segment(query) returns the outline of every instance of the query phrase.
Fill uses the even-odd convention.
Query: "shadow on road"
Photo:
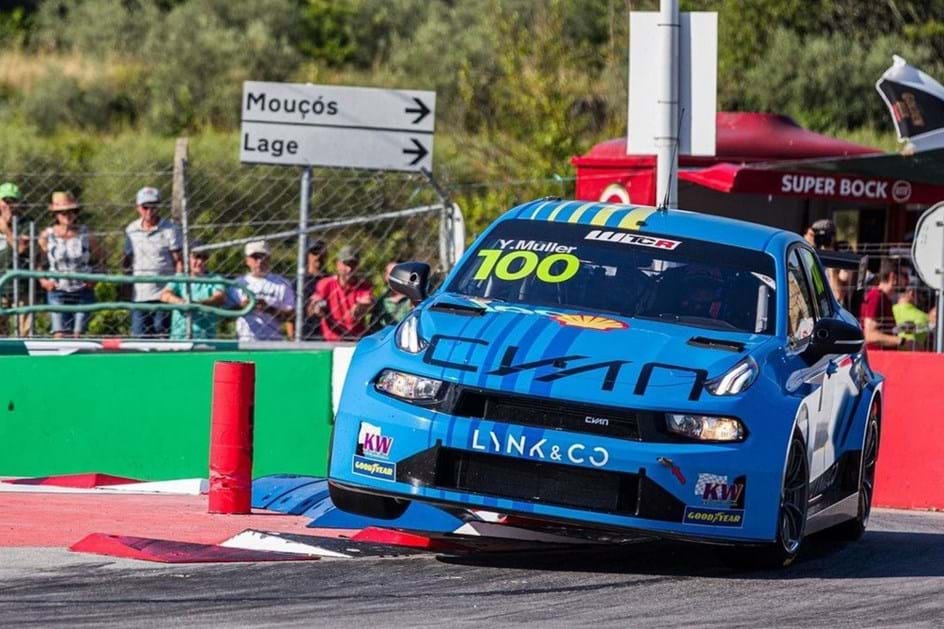
[[[721,578],[780,579],[816,578],[846,579],[944,576],[944,533],[875,531],[867,533],[860,541],[852,543],[835,542],[821,535],[809,537],[799,561],[787,569],[762,571],[749,571],[727,567],[724,554],[731,551],[724,547],[669,541],[656,541],[624,545],[584,546],[552,550],[439,557],[442,563],[509,569],[675,576],[708,576]]]

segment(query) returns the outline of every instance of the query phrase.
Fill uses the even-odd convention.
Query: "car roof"
[[[639,232],[710,241],[756,250],[766,250],[772,239],[779,234],[793,234],[781,229],[739,220],[679,209],[660,210],[650,206],[646,206],[545,198],[526,203],[511,209],[500,217],[500,221],[518,219],[568,223],[634,230]],[[782,242],[794,239],[777,238]]]

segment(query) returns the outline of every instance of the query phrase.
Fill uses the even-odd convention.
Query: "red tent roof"
[[[680,156],[680,162],[684,165],[703,165],[719,162],[746,162],[792,160],[814,158],[864,155],[879,153],[878,149],[831,137],[810,131],[799,126],[790,118],[782,115],[748,112],[717,112],[716,156],[710,157]],[[626,138],[619,138],[597,144],[584,155],[573,158],[572,163],[583,166],[625,164],[629,161],[638,165],[655,161],[653,156],[626,155]]]

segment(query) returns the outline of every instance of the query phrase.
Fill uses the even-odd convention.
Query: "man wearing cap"
[[[327,246],[324,240],[318,240],[310,243],[307,253],[306,270],[304,281],[304,291],[303,295],[306,302],[305,315],[302,333],[302,340],[322,340],[321,325],[321,317],[315,314],[310,300],[319,281],[328,276],[327,269]]]
[[[161,301],[165,303],[178,304],[192,303],[218,307],[223,307],[226,299],[225,285],[213,282],[187,282],[177,281],[166,285],[161,294]],[[196,339],[212,339],[216,337],[218,321],[217,315],[204,312],[194,312],[191,316],[191,334],[189,338]],[[206,251],[193,250],[201,244],[195,240],[191,245],[189,264],[191,277],[204,277],[208,279],[220,279],[219,275],[208,273],[208,255]],[[187,316],[185,312],[174,310],[172,317],[170,338],[174,340],[187,339]]]
[[[336,274],[325,278],[319,281],[310,300],[310,309],[314,315],[322,317],[321,330],[326,341],[354,340],[362,336],[366,333],[365,316],[370,310],[373,302],[371,284],[356,275],[356,270],[359,264],[359,256],[351,246],[344,246],[339,251],[336,260]]]
[[[13,226],[13,217],[17,215],[22,196],[19,187],[9,181],[0,185],[0,274],[13,268],[13,256],[17,255],[19,269],[26,269],[29,265],[28,253],[29,247],[29,239],[22,226],[19,227],[18,243],[14,243]],[[5,308],[12,305],[13,282],[9,282],[0,288],[1,294],[0,298]],[[19,280],[19,289],[20,305],[25,303],[27,283]],[[29,315],[20,315],[20,327],[21,333],[29,324]],[[8,334],[8,324],[5,316],[0,321],[0,334]]]
[[[250,271],[237,281],[256,296],[256,305],[254,310],[237,320],[236,327],[239,341],[261,341],[284,340],[281,330],[282,324],[293,320],[294,316],[295,295],[290,282],[282,276],[270,272],[270,250],[266,241],[256,241],[245,244],[246,265]],[[243,297],[239,300],[242,307],[248,303],[248,298]]]
[[[132,272],[136,275],[170,275],[183,272],[183,263],[181,251],[181,236],[178,226],[170,220],[159,216],[160,193],[155,187],[143,187],[136,194],[136,205],[139,218],[128,225],[125,231],[124,258],[123,266],[126,273]],[[136,337],[166,338],[169,332],[170,316],[169,311],[145,310],[133,310],[132,315],[132,335]],[[134,283],[133,301],[137,303],[159,303],[165,283]]]

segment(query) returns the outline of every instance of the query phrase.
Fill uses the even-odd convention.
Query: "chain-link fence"
[[[5,307],[80,304],[143,300],[161,300],[162,311],[149,312],[144,304],[89,312],[80,327],[71,318],[64,323],[47,307],[45,312],[5,317],[0,323],[0,334],[26,337],[63,336],[138,337],[215,338],[332,340],[355,338],[402,315],[410,308],[403,297],[385,290],[385,271],[390,262],[421,259],[440,272],[449,268],[462,248],[461,214],[428,175],[315,168],[305,183],[311,203],[303,227],[300,215],[304,172],[301,168],[239,165],[203,167],[180,156],[174,162],[158,163],[129,172],[117,166],[107,172],[56,172],[26,164],[0,173],[0,182],[10,182],[20,189],[20,199],[8,198],[9,210],[0,205],[0,270],[91,270],[97,273],[171,276],[178,272],[215,274],[232,279],[255,274],[248,284],[261,302],[245,319],[267,326],[266,335],[237,323],[238,317],[217,317],[198,310],[187,314],[178,302],[187,301],[238,311],[244,296],[240,291],[214,284],[161,284],[151,294],[118,281],[102,280],[91,285],[88,300],[77,297],[83,283],[23,278],[0,285]],[[55,191],[69,191],[82,206],[71,229],[66,228],[61,194],[58,207],[50,205]],[[155,187],[161,195],[154,215],[136,209],[136,193],[143,187]],[[148,325],[135,325],[139,315]],[[22,251],[12,256],[15,242]],[[339,283],[329,279],[340,273]],[[302,313],[297,327],[295,312]]]
[[[912,262],[911,243],[865,243],[849,249],[859,255],[868,256],[868,271],[865,278],[859,278],[856,273],[844,271],[835,275],[830,279],[838,286],[837,295],[846,309],[859,317],[865,293],[880,282],[883,269],[896,271],[899,278],[895,287],[895,294],[892,298],[893,311],[876,320],[883,331],[901,335],[906,341],[901,349],[920,351],[934,350],[937,292],[920,280]]]

